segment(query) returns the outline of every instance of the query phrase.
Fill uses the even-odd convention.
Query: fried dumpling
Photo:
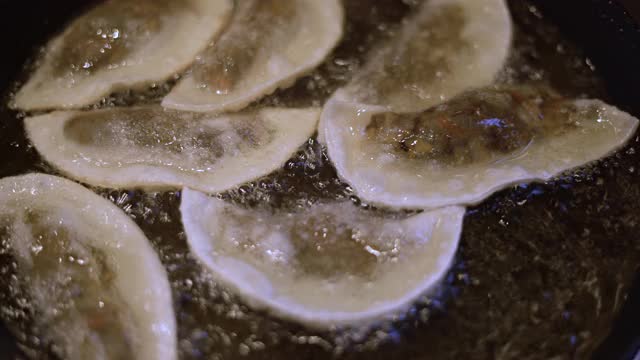
[[[315,108],[303,109],[267,108],[248,112],[224,115],[170,111],[157,106],[115,108],[87,112],[67,111],[56,112],[26,119],[25,124],[28,137],[46,160],[69,176],[92,185],[113,188],[179,188],[187,186],[209,193],[220,192],[265,175],[281,167],[316,130],[320,110]]]
[[[512,38],[512,26],[509,11],[503,0],[427,0],[417,11],[415,15],[406,21],[396,35],[372,54],[370,60],[343,91],[350,100],[367,104],[386,106],[393,110],[406,112],[423,110],[448,99],[467,89],[491,84],[507,58]]]
[[[624,145],[636,131],[638,119],[598,100],[567,100],[546,88],[493,86],[464,93],[450,101],[422,112],[412,113],[393,113],[381,107],[375,107],[336,100],[324,109],[328,120],[324,128],[328,151],[341,176],[353,186],[357,195],[369,202],[402,208],[434,208],[455,204],[476,204],[495,191],[515,183],[534,180],[547,180],[564,171],[578,167],[606,156]]]
[[[332,50],[342,36],[343,26],[343,9],[339,0],[244,0],[236,2],[235,14],[228,28],[217,42],[204,51],[194,65],[190,74],[185,77],[163,101],[163,106],[180,110],[222,112],[242,109],[250,103],[280,88],[292,85],[296,79],[319,65]]]
[[[337,103],[350,102],[359,107],[383,107],[395,112],[411,112],[422,111],[445,101],[469,89],[490,85],[503,67],[509,52],[513,31],[509,11],[504,0],[427,0],[418,10],[416,14],[405,22],[397,34],[370,55],[370,59],[346,87],[338,90],[325,105],[326,110],[321,117],[318,139],[324,144],[326,134],[324,130],[330,121],[331,107]]]
[[[64,32],[47,45],[43,59],[29,80],[16,95],[13,106],[25,110],[35,110],[69,108],[78,108],[92,104],[115,91],[139,87],[166,80],[188,67],[227,22],[232,10],[232,0],[107,0],[71,23]]]
[[[186,188],[182,194],[181,213],[190,248],[197,258],[212,272],[216,279],[233,290],[251,306],[314,328],[324,328],[367,325],[375,321],[387,319],[408,308],[417,298],[433,289],[447,272],[456,252],[465,211],[463,207],[450,207],[411,216],[378,216],[349,202],[318,204],[297,212],[274,212],[263,209],[246,209]]]
[[[55,355],[65,359],[147,359],[172,360],[177,358],[176,324],[168,279],[164,269],[148,240],[138,226],[115,205],[70,180],[41,174],[30,175],[0,179],[0,239],[15,261],[17,275],[37,316],[32,320],[46,342],[53,342]]]

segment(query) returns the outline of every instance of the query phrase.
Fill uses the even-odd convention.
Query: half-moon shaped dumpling
[[[209,269],[220,282],[237,292],[249,305],[315,328],[324,328],[367,325],[372,322],[386,319],[408,308],[417,298],[436,286],[448,270],[457,249],[465,210],[461,207],[450,207],[407,217],[382,217],[361,209],[350,202],[314,205],[298,212],[275,212],[243,208],[186,188],[182,195],[181,213],[190,248],[198,259]]]
[[[353,186],[358,196],[369,202],[400,208],[434,208],[455,204],[476,204],[492,193],[514,183],[533,180],[547,180],[560,173],[606,156],[624,145],[635,132],[639,120],[598,100],[566,100],[547,89],[520,87],[490,87],[464,93],[450,101],[422,112],[401,114],[387,111],[383,108],[351,103],[334,99],[325,107],[326,119],[323,129],[329,153],[341,177]]]
[[[341,38],[343,29],[343,9],[339,0],[245,0],[236,2],[235,14],[231,23],[220,39],[203,53],[194,65],[191,73],[185,77],[163,101],[163,106],[179,110],[220,112],[238,110],[279,88],[292,85],[295,80],[319,65],[327,56]]]
[[[0,239],[8,248],[17,266],[17,275],[37,316],[33,319],[35,327],[47,343],[53,342],[55,355],[65,359],[148,359],[171,360],[177,358],[176,325],[168,279],[164,269],[148,240],[138,226],[116,206],[74,182],[49,175],[32,174],[0,180]]]
[[[71,23],[64,32],[49,43],[39,66],[30,79],[16,95],[13,106],[25,110],[36,110],[83,107],[91,104],[115,91],[164,81],[188,67],[227,22],[232,10],[232,0],[107,0]]]
[[[512,27],[509,11],[504,0],[428,0],[418,10],[416,14],[406,22],[394,37],[371,55],[371,59],[344,90],[351,100],[367,104],[387,106],[395,111],[421,111],[448,99],[467,89],[491,84],[506,60],[511,45]]]
[[[57,112],[25,119],[25,125],[28,136],[37,149],[47,161],[71,177],[96,186],[115,188],[129,188],[136,187],[153,188],[160,187],[179,188],[187,186],[209,193],[220,192],[268,174],[282,166],[316,130],[320,110],[315,108],[303,109],[267,108],[250,112],[222,115],[169,111],[157,106],[116,108],[86,112],[69,111]]]

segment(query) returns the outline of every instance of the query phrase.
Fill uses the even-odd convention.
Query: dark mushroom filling
[[[405,154],[409,159],[424,160],[434,160],[449,165],[462,165],[495,161],[525,149],[536,138],[548,137],[576,127],[572,115],[576,110],[574,105],[547,89],[520,87],[492,87],[465,93],[443,104],[420,113],[408,114],[384,113],[375,115],[366,130],[368,139],[373,142],[390,146],[396,153]]]

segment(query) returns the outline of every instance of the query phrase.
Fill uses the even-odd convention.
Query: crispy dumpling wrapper
[[[179,110],[220,112],[240,110],[252,102],[280,88],[291,86],[297,79],[321,64],[342,37],[344,12],[340,0],[287,0],[244,0],[238,2],[229,27],[213,45],[202,53],[194,65],[190,74],[186,75],[163,101],[163,106]]]
[[[170,111],[157,106],[116,108],[86,112],[68,111],[57,112],[25,119],[27,136],[46,160],[69,176],[92,185],[113,188],[179,188],[187,186],[209,193],[221,192],[268,174],[282,166],[316,130],[320,110],[316,108],[298,109],[269,108],[241,113],[221,115]]]
[[[328,151],[340,175],[352,185],[358,196],[369,202],[399,208],[434,208],[456,204],[476,204],[494,192],[515,183],[537,180],[545,181],[563,172],[586,164],[606,156],[625,145],[637,129],[638,119],[598,100],[570,100],[562,98],[548,90],[522,87],[518,88],[491,87],[465,93],[450,101],[423,112],[413,113],[393,113],[384,108],[342,101],[337,97],[325,107],[324,116],[331,120],[323,123]]]
[[[44,50],[44,55],[28,82],[17,92],[12,106],[24,110],[34,110],[80,108],[94,103],[113,92],[126,89],[137,88],[167,80],[188,67],[196,57],[223,28],[231,14],[233,1],[227,0],[108,0],[92,9],[69,24],[65,31],[51,41]]]
[[[428,294],[445,275],[453,260],[461,232],[465,210],[461,207],[450,207],[405,217],[375,216],[349,202],[315,205],[297,212],[274,212],[262,209],[246,209],[186,188],[182,194],[181,215],[191,250],[218,281],[232,289],[251,306],[314,328],[365,326],[379,320],[386,320],[406,309],[422,295]]]
[[[37,315],[33,321],[46,341],[55,344],[54,351],[61,359],[148,359],[171,360],[177,358],[176,325],[168,279],[164,269],[148,240],[136,224],[116,206],[74,182],[49,175],[31,174],[0,180],[0,237],[8,248],[16,263],[17,274]]]

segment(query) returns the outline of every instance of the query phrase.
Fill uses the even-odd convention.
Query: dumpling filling
[[[374,277],[378,265],[401,260],[400,246],[409,248],[415,245],[403,239],[409,236],[400,228],[385,225],[385,220],[373,213],[360,212],[350,203],[317,205],[302,213],[287,213],[271,215],[266,212],[262,213],[230,208],[225,212],[224,236],[221,240],[234,242],[230,247],[222,247],[220,252],[228,252],[237,256],[246,256],[245,252],[255,256],[274,256],[270,260],[275,260],[282,265],[290,264],[296,277],[301,279],[308,277],[331,280],[353,276],[368,282]],[[277,238],[267,236],[264,240],[258,235],[262,231],[268,234],[271,228],[266,222],[274,224],[283,231],[288,242],[270,241]],[[255,229],[246,226],[255,222],[255,216],[265,221],[265,226]]]
[[[74,359],[135,359],[135,320],[113,284],[115,275],[105,262],[106,255],[98,249],[85,245],[86,241],[76,239],[80,235],[60,222],[54,221],[57,217],[44,211],[26,211],[13,221],[11,227],[2,227],[0,239],[8,242],[15,252],[19,272],[26,283],[29,294],[39,310],[38,316],[35,320],[38,328],[42,328],[46,337],[55,344],[54,348],[60,357]]]
[[[102,112],[82,114],[72,119],[64,125],[64,136],[70,141],[80,146],[108,150],[118,148],[125,148],[134,153],[146,152],[145,157],[115,158],[119,166],[141,163],[177,167],[184,172],[200,172],[212,169],[223,156],[235,156],[266,145],[273,141],[276,129],[258,114],[246,114],[231,121],[224,119],[207,119],[205,115],[193,114],[183,114],[165,111],[158,107],[136,108],[126,111],[115,110]],[[106,156],[101,162],[101,166],[114,166]],[[190,161],[179,161],[179,156],[187,156]]]
[[[539,88],[508,88],[493,87],[485,89],[470,91],[446,103],[421,113],[412,114],[383,113],[374,115],[366,129],[368,139],[372,143],[382,144],[383,149],[415,160],[436,162],[443,165],[465,165],[473,163],[478,164],[496,161],[519,154],[537,139],[559,136],[566,132],[577,129],[578,110],[573,102],[565,100],[550,90]]]

